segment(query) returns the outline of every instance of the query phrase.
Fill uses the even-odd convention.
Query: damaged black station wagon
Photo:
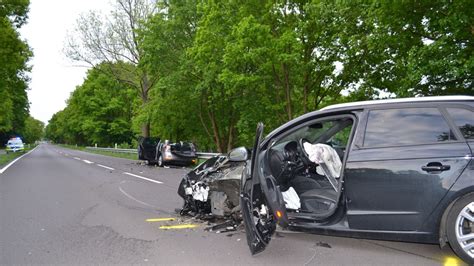
[[[249,247],[252,254],[263,251],[269,243],[277,224],[286,229],[322,234],[390,240],[448,244],[467,263],[474,263],[474,164],[473,160],[474,138],[474,96],[444,96],[360,102],[335,105],[302,116],[283,125],[263,138],[263,124],[258,125],[254,148],[243,172],[240,199],[241,209]]]

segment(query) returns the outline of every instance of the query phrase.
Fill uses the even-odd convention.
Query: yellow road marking
[[[457,258],[453,257],[448,257],[445,259],[444,266],[456,266],[461,265],[461,263]]]
[[[198,227],[200,225],[194,224],[182,224],[180,225],[164,226],[160,226],[160,229],[166,229],[164,230],[171,229],[185,229]]]
[[[146,219],[146,222],[154,222],[169,221],[173,221],[176,219],[174,218],[152,218],[150,219]]]

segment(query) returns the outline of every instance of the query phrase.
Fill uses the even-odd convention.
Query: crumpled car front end
[[[241,220],[239,197],[242,172],[245,166],[245,162],[235,162],[229,161],[228,157],[223,155],[213,157],[202,163],[183,177],[178,189],[178,194],[183,198],[184,202],[182,209],[179,211],[180,215],[189,215],[204,219],[213,217],[226,219]]]

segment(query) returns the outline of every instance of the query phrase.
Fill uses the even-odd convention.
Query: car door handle
[[[450,165],[444,165],[438,162],[430,162],[432,163],[428,163],[426,166],[422,166],[421,168],[423,171],[430,172],[440,172],[450,170]]]

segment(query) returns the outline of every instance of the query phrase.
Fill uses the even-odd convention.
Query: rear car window
[[[447,108],[448,112],[463,135],[465,139],[474,140],[474,112],[471,111],[466,109],[458,108]]]
[[[145,145],[156,146],[159,141],[159,139],[158,138],[154,138],[150,137],[148,138],[144,138],[143,143]]]
[[[369,147],[404,145],[414,145],[455,140],[456,138],[438,109],[434,108],[405,108],[401,109],[371,110],[369,113],[364,142],[364,146]]]
[[[191,143],[183,142],[179,142],[172,145],[171,149],[174,151],[189,152],[193,151],[194,147],[195,146]]]

